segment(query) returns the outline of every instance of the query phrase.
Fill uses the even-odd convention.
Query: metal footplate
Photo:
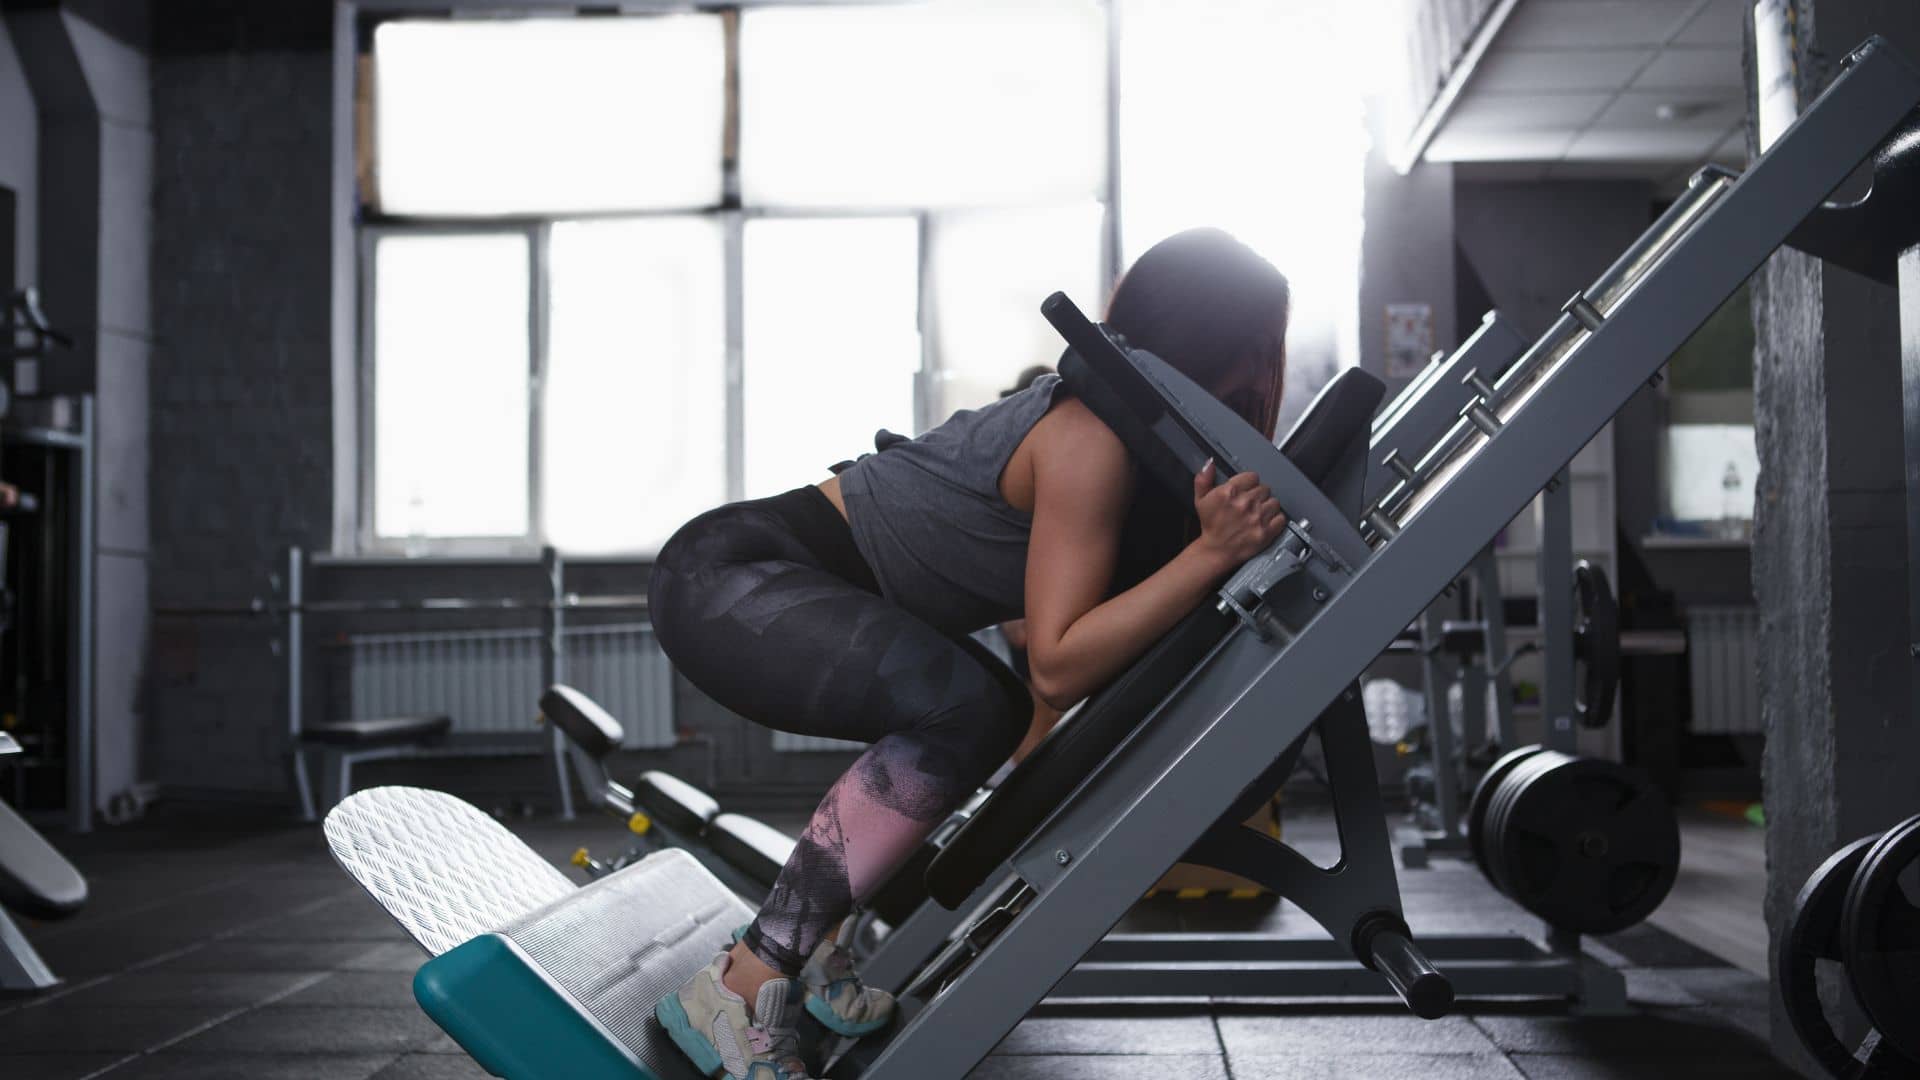
[[[512,1080],[694,1080],[700,1075],[654,1019],[654,1005],[731,944],[731,931],[753,917],[750,909],[687,853],[665,850],[580,888],[487,814],[450,795],[421,789],[390,787],[362,791],[337,806],[326,819],[326,835],[337,860],[433,956],[414,977],[415,996],[424,1011],[491,1073]]]

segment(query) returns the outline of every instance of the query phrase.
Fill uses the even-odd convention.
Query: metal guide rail
[[[1000,933],[870,1058],[862,1076],[957,1076],[980,1059],[1079,962],[1153,881],[1231,808],[1236,796],[1293,746],[1391,640],[1599,430],[1693,332],[1920,103],[1920,70],[1875,38],[1849,57],[1841,73],[1780,140],[1737,181],[1712,172],[1605,277],[1568,303],[1567,314],[1496,387],[1483,376],[1440,444],[1401,450],[1416,471],[1371,508],[1365,542],[1350,521],[1325,518],[1328,501],[1272,448],[1164,365],[1143,365],[1202,431],[1268,485],[1292,518],[1311,520],[1312,546],[1296,535],[1302,567],[1251,610],[1268,632],[1238,626],[1098,770],[1080,786],[1009,862],[1021,886]],[[1376,954],[1369,961],[1389,975],[1409,957]]]

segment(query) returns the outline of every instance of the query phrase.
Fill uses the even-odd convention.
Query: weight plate
[[[1863,857],[1847,888],[1839,928],[1840,954],[1856,997],[1886,1042],[1907,1058],[1920,1063],[1920,814],[1887,831]]]
[[[1884,1038],[1864,1042],[1865,1058],[1845,1046],[1827,1016],[1818,991],[1817,961],[1840,959],[1839,933],[1845,898],[1861,864],[1878,835],[1860,839],[1832,854],[1811,874],[1796,897],[1792,917],[1774,957],[1774,974],[1790,1024],[1805,1049],[1832,1076],[1852,1080],[1913,1075],[1913,1070]]]
[[[1621,664],[1618,606],[1603,568],[1581,559],[1575,566],[1573,577],[1574,601],[1576,611],[1574,653],[1579,671],[1574,681],[1574,713],[1583,726],[1593,728],[1604,727],[1611,720]]]
[[[1612,933],[1638,923],[1659,906],[1677,876],[1679,849],[1678,823],[1665,796],[1641,772],[1601,759],[1572,758],[1537,768],[1522,767],[1507,782],[1516,788],[1498,821],[1498,863],[1502,886],[1509,896],[1557,928],[1588,934]],[[1544,762],[1544,754],[1528,765]]]
[[[1483,847],[1486,825],[1486,814],[1494,792],[1505,777],[1521,762],[1545,750],[1543,746],[1536,744],[1518,748],[1508,752],[1495,760],[1481,777],[1470,798],[1465,823],[1468,840],[1475,864],[1485,873],[1487,868]]]
[[[1573,759],[1558,751],[1544,750],[1516,763],[1494,793],[1487,815],[1485,848],[1489,881],[1504,894],[1511,895],[1508,879],[1509,851],[1507,842],[1510,837],[1507,822],[1517,797],[1532,777]]]

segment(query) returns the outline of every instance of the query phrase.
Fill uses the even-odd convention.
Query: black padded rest
[[[333,721],[309,726],[302,731],[303,742],[346,747],[366,748],[424,742],[444,736],[451,728],[451,718],[444,715],[422,715]]]
[[[568,740],[596,761],[603,759],[624,742],[624,729],[604,708],[580,691],[564,684],[553,684],[540,696],[539,707],[541,714],[565,735]]]
[[[708,842],[714,853],[730,865],[741,870],[754,880],[770,888],[796,845],[795,838],[756,819],[733,813],[724,813],[713,819],[707,833]]]
[[[650,770],[640,776],[633,789],[636,802],[659,823],[689,839],[700,836],[720,813],[719,803],[710,796],[696,787],[665,772]]]
[[[1217,612],[1211,594],[1137,661],[1041,742],[928,864],[926,879],[928,893],[946,908],[955,909],[998,868],[1079,783],[1092,772],[1224,637],[1235,620]],[[1336,377],[1319,393],[1280,447],[1310,481],[1323,485],[1358,439],[1363,453],[1373,411],[1384,394],[1383,383],[1354,368]],[[1191,500],[1191,475],[1170,451],[1161,481]],[[1101,381],[1081,364],[1082,386],[1095,395],[1107,393]],[[1113,427],[1097,400],[1085,399],[1088,407]],[[1114,428],[1133,453],[1137,444],[1118,427]],[[1063,379],[1071,366],[1071,353],[1061,363]],[[1069,378],[1067,387],[1078,396],[1082,388]],[[1159,442],[1136,427],[1151,447]]]
[[[83,906],[88,896],[88,884],[75,868],[7,804],[0,803],[0,905],[34,919],[53,920],[72,915]]]

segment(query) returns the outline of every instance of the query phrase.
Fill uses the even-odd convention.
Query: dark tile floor
[[[93,884],[92,903],[74,920],[26,929],[66,984],[38,998],[0,997],[0,1078],[7,1080],[172,1080],[447,1080],[485,1076],[411,1001],[409,977],[424,957],[330,860],[316,828],[258,823],[246,828],[177,813],[139,827],[62,842]],[[1609,1019],[1569,1017],[1563,1009],[1523,1003],[1469,1003],[1448,1019],[1426,1023],[1385,1005],[1318,1006],[1232,1001],[1162,1006],[1045,1006],[1013,1032],[974,1076],[1010,1080],[1209,1080],[1552,1078],[1791,1076],[1767,1054],[1765,983],[1655,929],[1644,927],[1592,945],[1593,955],[1626,970],[1634,1015]],[[1431,870],[1402,873],[1407,913],[1416,932],[1535,931],[1535,925],[1465,866],[1441,860]],[[1242,930],[1263,927],[1304,934],[1307,919],[1287,905],[1171,900],[1142,905],[1129,928]],[[597,820],[571,824],[523,823],[515,829],[557,861],[583,841],[613,847],[619,835]],[[1305,814],[1288,822],[1289,838],[1312,855],[1328,824]]]

